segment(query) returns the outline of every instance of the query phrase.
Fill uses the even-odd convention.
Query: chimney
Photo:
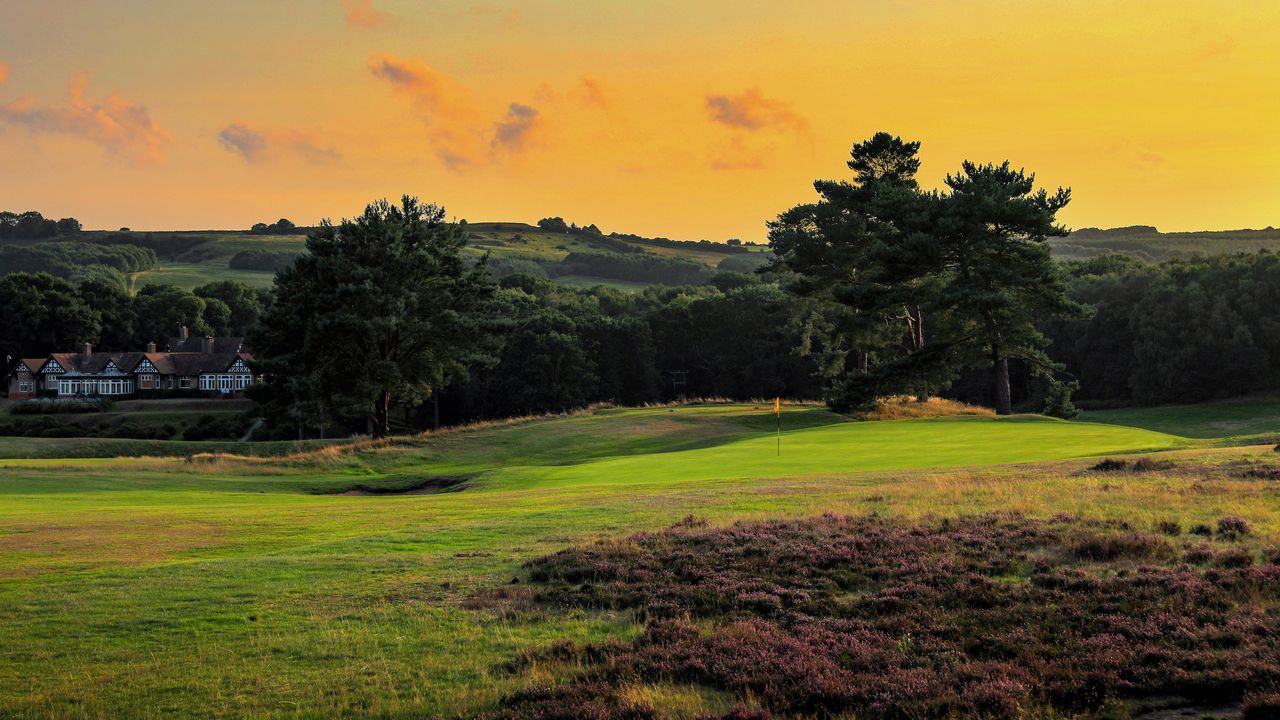
[[[157,352],[156,342],[152,341],[147,344],[146,349],[146,353],[153,354]]]
[[[92,353],[92,346],[89,342],[82,343],[82,351],[81,349],[83,355],[88,355]]]
[[[188,327],[184,325],[180,325],[180,334],[179,339],[184,341],[188,339],[189,333]]]
[[[212,354],[214,351],[214,338],[210,336],[203,337],[203,352],[207,354]]]

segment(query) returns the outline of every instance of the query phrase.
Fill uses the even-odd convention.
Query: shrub
[[[1252,555],[1238,547],[1215,556],[1208,544],[1190,550],[1180,560],[1214,566],[1204,571],[1175,561],[1166,540],[1134,532],[1127,523],[1063,518],[1038,523],[1012,514],[963,518],[918,527],[883,519],[829,516],[794,522],[741,523],[721,529],[680,522],[666,530],[559,552],[527,563],[536,602],[569,608],[631,609],[647,620],[644,633],[631,643],[547,651],[583,666],[581,679],[547,701],[572,699],[599,717],[625,717],[636,709],[619,703],[620,692],[636,684],[692,683],[751,700],[779,716],[853,716],[875,720],[1094,716],[1116,697],[1177,695],[1199,703],[1238,701],[1247,687],[1265,686],[1280,675],[1280,617],[1273,608],[1280,566],[1252,567]],[[503,704],[504,717],[560,717],[519,697]],[[1077,561],[1141,560],[1105,573]]]
[[[1156,523],[1156,530],[1162,534],[1175,537],[1181,534],[1182,530],[1180,523],[1173,520],[1161,520]]]
[[[69,413],[89,413],[106,412],[111,409],[112,403],[109,399],[92,397],[84,398],[70,397],[66,398],[34,398],[21,400],[14,403],[10,410],[11,414],[18,415],[35,415]]]
[[[1250,533],[1251,527],[1247,520],[1239,516],[1226,516],[1219,519],[1217,525],[1217,532],[1219,536],[1225,539],[1236,539]]]
[[[1246,696],[1242,708],[1241,720],[1273,720],[1280,717],[1280,693],[1269,693],[1265,694],[1254,694]]]
[[[1189,532],[1193,535],[1208,537],[1213,536],[1213,531],[1211,527],[1206,524],[1197,524],[1192,526]]]
[[[1092,466],[1091,470],[1098,472],[1121,472],[1127,470],[1129,466],[1127,462],[1122,460],[1107,458]]]

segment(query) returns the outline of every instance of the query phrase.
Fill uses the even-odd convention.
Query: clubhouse
[[[16,399],[39,397],[162,397],[168,395],[237,395],[254,383],[255,378],[247,363],[253,358],[244,348],[242,337],[189,337],[185,326],[180,337],[170,339],[163,352],[158,351],[155,342],[149,343],[144,352],[95,352],[86,342],[79,353],[54,353],[44,358],[21,359],[10,372],[8,378],[9,398]]]

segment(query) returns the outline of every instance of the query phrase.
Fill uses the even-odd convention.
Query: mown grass
[[[269,460],[191,462],[181,458],[4,460],[0,470],[0,717],[404,717],[483,710],[537,676],[504,674],[497,668],[518,653],[563,638],[584,642],[631,639],[640,628],[628,614],[507,608],[477,599],[521,575],[524,561],[594,539],[664,527],[692,512],[717,525],[739,519],[806,517],[829,511],[919,518],[1011,509],[1039,518],[1065,512],[1152,526],[1164,519],[1189,525],[1238,514],[1253,524],[1257,543],[1280,537],[1277,495],[1270,483],[1242,476],[1243,464],[1280,461],[1270,447],[1207,448],[1177,437],[1138,428],[1026,418],[965,417],[855,423],[811,405],[785,408],[781,456],[777,456],[771,407],[761,404],[601,411],[428,435],[381,449]],[[314,494],[464,474],[474,476],[463,492],[358,497]],[[693,688],[639,688],[650,701],[679,716],[722,705],[725,698]],[[1161,472],[1116,474],[1089,471],[1099,454],[1157,451],[1177,464]]]
[[[1148,408],[1133,408],[1085,412],[1079,417],[1082,421],[1132,426],[1194,438],[1226,438],[1268,435],[1280,437],[1280,400],[1273,398],[1249,398],[1191,405],[1177,405]]]

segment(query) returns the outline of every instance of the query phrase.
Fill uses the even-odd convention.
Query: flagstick
[[[780,411],[780,405],[779,409],[776,414],[777,420],[777,456],[781,457],[780,456],[781,430],[781,424],[780,420],[781,416]]]

